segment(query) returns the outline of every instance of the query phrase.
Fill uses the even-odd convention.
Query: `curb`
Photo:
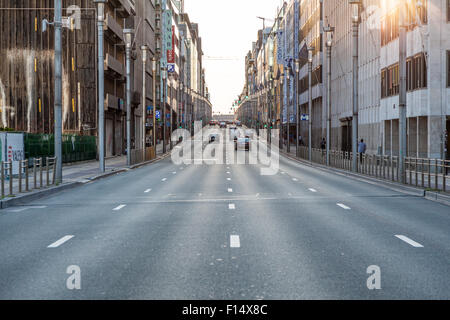
[[[31,193],[26,193],[10,198],[6,198],[0,201],[0,210],[10,207],[19,205],[23,205],[31,201],[39,199],[43,197],[49,196],[64,191],[68,190],[96,181],[118,174],[122,173],[150,164],[160,161],[166,158],[170,155],[170,152],[155,159],[126,168],[119,169],[103,174],[98,175],[85,179],[85,182],[78,181],[68,182],[58,186],[54,186]]]
[[[281,150],[280,154],[283,154],[286,158],[323,171],[333,172],[333,173],[345,176],[350,178],[369,183],[374,184],[388,188],[395,191],[407,194],[421,197],[425,197],[427,192],[423,189],[418,188],[411,186],[402,185],[391,181],[377,179],[373,177],[363,175],[335,168],[325,166],[320,164],[312,163],[303,159],[299,159],[288,154]]]
[[[450,195],[443,194],[438,192],[430,191],[426,191],[425,194],[425,198],[429,200],[434,201],[450,206]]]
[[[43,197],[51,195],[83,185],[83,182],[68,182],[70,183],[63,184],[59,186],[55,186],[35,192],[28,194],[23,194],[12,198],[0,200],[0,209],[4,209],[13,206],[26,204],[26,203]]]

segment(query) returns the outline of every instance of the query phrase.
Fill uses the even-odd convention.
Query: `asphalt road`
[[[19,207],[13,207],[0,211],[0,299],[450,299],[450,210],[448,206],[398,192],[373,184],[312,168],[281,157],[279,172],[273,176],[260,176],[260,165],[174,165],[169,158],[160,162],[95,182]],[[367,286],[367,268],[374,265],[381,269],[381,290],[369,290]],[[66,283],[68,278],[67,267],[77,265],[81,272],[81,290],[68,290]]]

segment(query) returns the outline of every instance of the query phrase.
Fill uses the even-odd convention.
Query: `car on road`
[[[220,128],[227,128],[227,126],[226,122],[220,122]]]
[[[244,137],[246,138],[236,138],[235,141],[235,150],[237,151],[242,150],[246,151],[250,151],[250,138],[248,137]]]

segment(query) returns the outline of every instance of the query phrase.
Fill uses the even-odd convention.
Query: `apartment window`
[[[447,51],[447,87],[450,87],[450,51]],[[448,0],[449,2],[450,4],[450,0]],[[449,7],[450,9],[450,6]]]
[[[387,70],[385,69],[384,68],[381,72],[381,98],[385,98],[387,95]]]
[[[410,58],[407,59],[407,64],[406,68],[407,72],[407,91],[411,91],[413,86],[412,73],[412,64],[413,66],[412,59]]]
[[[450,22],[450,0],[447,0],[447,22]]]

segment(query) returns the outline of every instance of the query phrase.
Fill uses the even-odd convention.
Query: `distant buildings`
[[[260,100],[268,93],[269,108],[276,115],[274,125],[279,128],[282,123],[282,135],[286,140],[288,122],[292,138],[292,117],[296,121],[296,115],[308,115],[309,88],[307,62],[300,52],[304,45],[313,48],[312,96],[313,104],[311,117],[313,129],[312,134],[313,147],[319,148],[321,138],[326,136],[327,67],[325,52],[325,39],[322,26],[335,26],[332,49],[331,88],[332,120],[331,131],[331,149],[351,151],[352,113],[352,41],[351,8],[347,0],[292,0],[286,2],[276,13],[277,18],[268,38],[274,41],[267,41],[260,46],[260,36],[246,57],[245,72],[246,86],[240,95],[237,115],[244,123],[262,128],[271,121],[258,121],[258,116],[268,107]],[[445,0],[408,1],[407,66],[407,118],[408,154],[415,157],[450,158],[448,133],[450,129],[450,1]],[[398,55],[399,11],[395,4],[400,1],[362,0],[359,32],[359,138],[365,139],[370,154],[398,155],[399,120],[398,103],[399,84]],[[295,76],[293,72],[295,53],[292,48],[297,40],[300,64],[298,94],[298,108],[292,106]],[[264,82],[263,70],[259,69],[253,62],[261,59],[268,49],[275,60],[269,61],[271,85]],[[294,35],[292,12],[296,2],[299,6],[298,39]],[[309,132],[306,121],[300,121],[300,132],[306,145]]]
[[[105,143],[107,156],[120,155],[126,151],[126,130],[125,49],[123,28],[135,29],[132,57],[131,75],[132,79],[132,149],[142,148],[142,114],[145,107],[147,147],[153,145],[153,127],[159,143],[162,139],[162,126],[165,120],[160,118],[153,124],[153,112],[162,113],[160,58],[162,54],[161,1],[141,0],[108,0],[105,7],[104,47],[105,53]],[[32,133],[53,133],[54,75],[54,35],[52,26],[42,33],[42,19],[53,21],[53,0],[20,1],[6,0],[1,2],[0,13],[0,23],[3,28],[0,37],[0,128],[6,128]],[[77,18],[72,30],[68,28],[63,28],[63,132],[84,135],[97,135],[98,108],[97,95],[97,45],[96,6],[92,0],[73,0],[67,9],[63,1],[63,16]],[[166,114],[172,114],[172,131],[180,126],[189,126],[192,120],[210,121],[212,110],[208,89],[205,82],[205,72],[202,62],[203,53],[198,25],[190,22],[182,1],[167,0],[167,9],[172,11],[172,22],[174,51],[170,61],[175,65],[175,72],[168,74]],[[142,92],[143,65],[141,47],[144,43],[149,49],[146,76],[146,91]],[[152,57],[158,61],[155,78],[152,71]],[[141,104],[145,93],[146,106]],[[171,131],[169,127],[166,131],[168,139]],[[153,83],[156,88],[154,102]]]

